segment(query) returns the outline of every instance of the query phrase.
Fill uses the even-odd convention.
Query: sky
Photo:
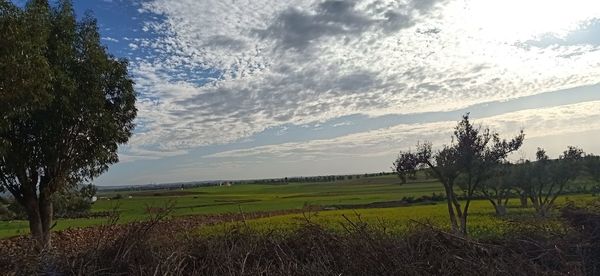
[[[569,145],[581,146],[586,152],[600,153],[600,1],[594,0],[397,0],[151,0],[145,1],[107,0],[77,1],[73,2],[79,16],[89,9],[98,20],[103,43],[114,56],[130,59],[130,69],[138,95],[136,129],[128,144],[119,148],[120,162],[93,182],[98,185],[119,185],[226,179],[245,179],[390,171],[391,165],[400,150],[408,150],[420,141],[431,141],[436,147],[451,142],[452,129],[463,114],[469,112],[476,123],[495,130],[508,139],[523,129],[526,135],[524,147],[511,158],[532,158],[537,147],[543,147],[555,158]]]

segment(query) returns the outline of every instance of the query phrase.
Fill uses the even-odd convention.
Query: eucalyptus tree
[[[106,48],[101,44],[96,21],[89,15],[77,21],[70,1],[61,1],[52,6],[46,1],[38,0],[28,2],[24,8],[15,7],[10,1],[1,0],[0,6],[0,94],[0,189],[10,192],[18,203],[24,206],[28,217],[30,232],[40,247],[50,246],[50,231],[53,225],[53,208],[51,198],[55,193],[83,182],[88,182],[108,169],[109,165],[118,162],[117,148],[119,144],[126,143],[132,134],[137,111],[135,107],[136,96],[126,60],[119,60],[107,53]]]

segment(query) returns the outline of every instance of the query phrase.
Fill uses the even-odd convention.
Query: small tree
[[[509,153],[518,150],[522,144],[524,137],[523,132],[509,141],[500,139],[498,133],[492,133],[487,129],[483,130],[479,127],[474,127],[469,120],[469,114],[465,114],[456,127],[454,133],[455,144],[445,146],[434,155],[430,143],[418,145],[416,153],[408,152],[401,152],[394,164],[396,173],[405,181],[409,176],[414,175],[417,168],[422,167],[428,168],[432,173],[443,185],[447,196],[447,202],[452,231],[461,235],[467,235],[468,211],[475,192],[483,181],[490,177],[492,169],[503,161]],[[461,187],[465,196],[464,205],[459,201],[455,191],[455,186],[460,176]]]
[[[492,177],[495,168],[506,161],[507,155],[517,150],[522,146],[524,139],[524,135],[522,131],[516,136],[510,140],[500,139],[498,133],[493,133],[487,128],[476,127],[471,124],[469,120],[469,114],[466,114],[456,128],[454,134],[457,141],[457,161],[462,174],[460,185],[465,196],[465,203],[461,220],[461,229],[465,235],[467,230],[468,211],[472,200],[476,191],[480,190],[482,183]]]
[[[519,198],[521,208],[527,208],[529,199],[529,188],[531,181],[532,175],[531,168],[532,166],[531,161],[522,159],[517,162],[511,165],[510,172],[509,176],[510,186],[517,194]]]
[[[136,113],[133,83],[127,72],[127,61],[113,58],[101,44],[95,20],[87,15],[81,22],[76,22],[75,15],[70,1],[61,1],[55,8],[50,7],[47,1],[37,0],[28,3],[23,10],[6,1],[0,3],[0,106],[0,189],[7,190],[26,209],[31,234],[41,248],[50,245],[50,230],[53,224],[53,207],[51,199],[56,192],[92,179],[108,169],[108,165],[118,162],[117,148],[119,144],[126,143],[132,134]]]
[[[484,196],[494,207],[497,216],[502,216],[506,215],[508,202],[513,193],[514,184],[513,165],[509,163],[505,163],[499,165],[492,169],[490,177],[481,183],[480,191]]]
[[[407,179],[414,176],[418,168],[427,169],[429,173],[440,181],[444,188],[446,195],[447,208],[452,232],[459,234],[463,233],[459,223],[463,215],[454,190],[455,181],[459,174],[459,169],[456,162],[456,147],[445,146],[440,150],[434,154],[430,143],[418,144],[416,153],[410,151],[406,152],[401,152],[396,160],[393,164],[395,170],[397,174],[401,179],[403,183],[406,183]]]
[[[584,154],[583,150],[571,146],[562,153],[557,160],[550,160],[547,155],[544,149],[538,148],[536,155],[536,162],[529,165],[530,173],[522,175],[527,180],[524,184],[524,189],[530,199],[533,206],[539,216],[544,217],[548,216],[554,205],[555,200],[562,194],[567,183],[575,179],[579,173],[578,161],[582,159]]]

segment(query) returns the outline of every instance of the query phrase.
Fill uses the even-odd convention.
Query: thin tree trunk
[[[541,206],[540,207],[537,211],[538,216],[544,218],[548,217],[549,213],[549,206],[545,205]]]
[[[449,216],[451,224],[451,228],[453,233],[460,233],[458,224],[454,210],[452,202],[454,197],[453,192],[451,189],[446,186],[445,187],[445,188],[447,196],[447,204]]]
[[[460,219],[460,230],[463,237],[467,237],[468,233],[467,228],[467,215],[466,211]]]
[[[528,199],[526,194],[520,194],[520,198],[521,208],[527,208],[528,206]]]
[[[459,201],[458,201],[455,196],[453,199],[454,209],[456,213],[456,216],[459,222],[457,234],[466,237],[467,232],[466,229],[466,217],[462,207],[461,206]]]
[[[495,209],[497,217],[498,216],[505,216],[507,213],[507,207],[508,199],[508,195],[504,194],[499,194],[496,200],[497,200],[497,204],[495,204]],[[505,199],[503,199],[503,196],[505,196]]]

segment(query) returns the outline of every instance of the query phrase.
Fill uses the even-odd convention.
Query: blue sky
[[[437,146],[449,142],[452,128],[463,113],[470,112],[477,122],[495,129],[505,136],[513,135],[523,128],[527,136],[525,147],[512,158],[531,157],[539,145],[555,156],[568,145],[582,146],[586,151],[600,153],[600,78],[600,2],[593,0],[554,1],[402,0],[297,0],[157,0],[139,1],[109,0],[83,1],[73,1],[78,15],[90,10],[98,20],[103,42],[113,55],[131,59],[130,71],[136,82],[139,113],[136,132],[128,144],[120,148],[121,161],[94,182],[99,185],[139,184],[217,179],[237,179],[388,171],[398,151],[408,149],[419,141],[430,140]]]

